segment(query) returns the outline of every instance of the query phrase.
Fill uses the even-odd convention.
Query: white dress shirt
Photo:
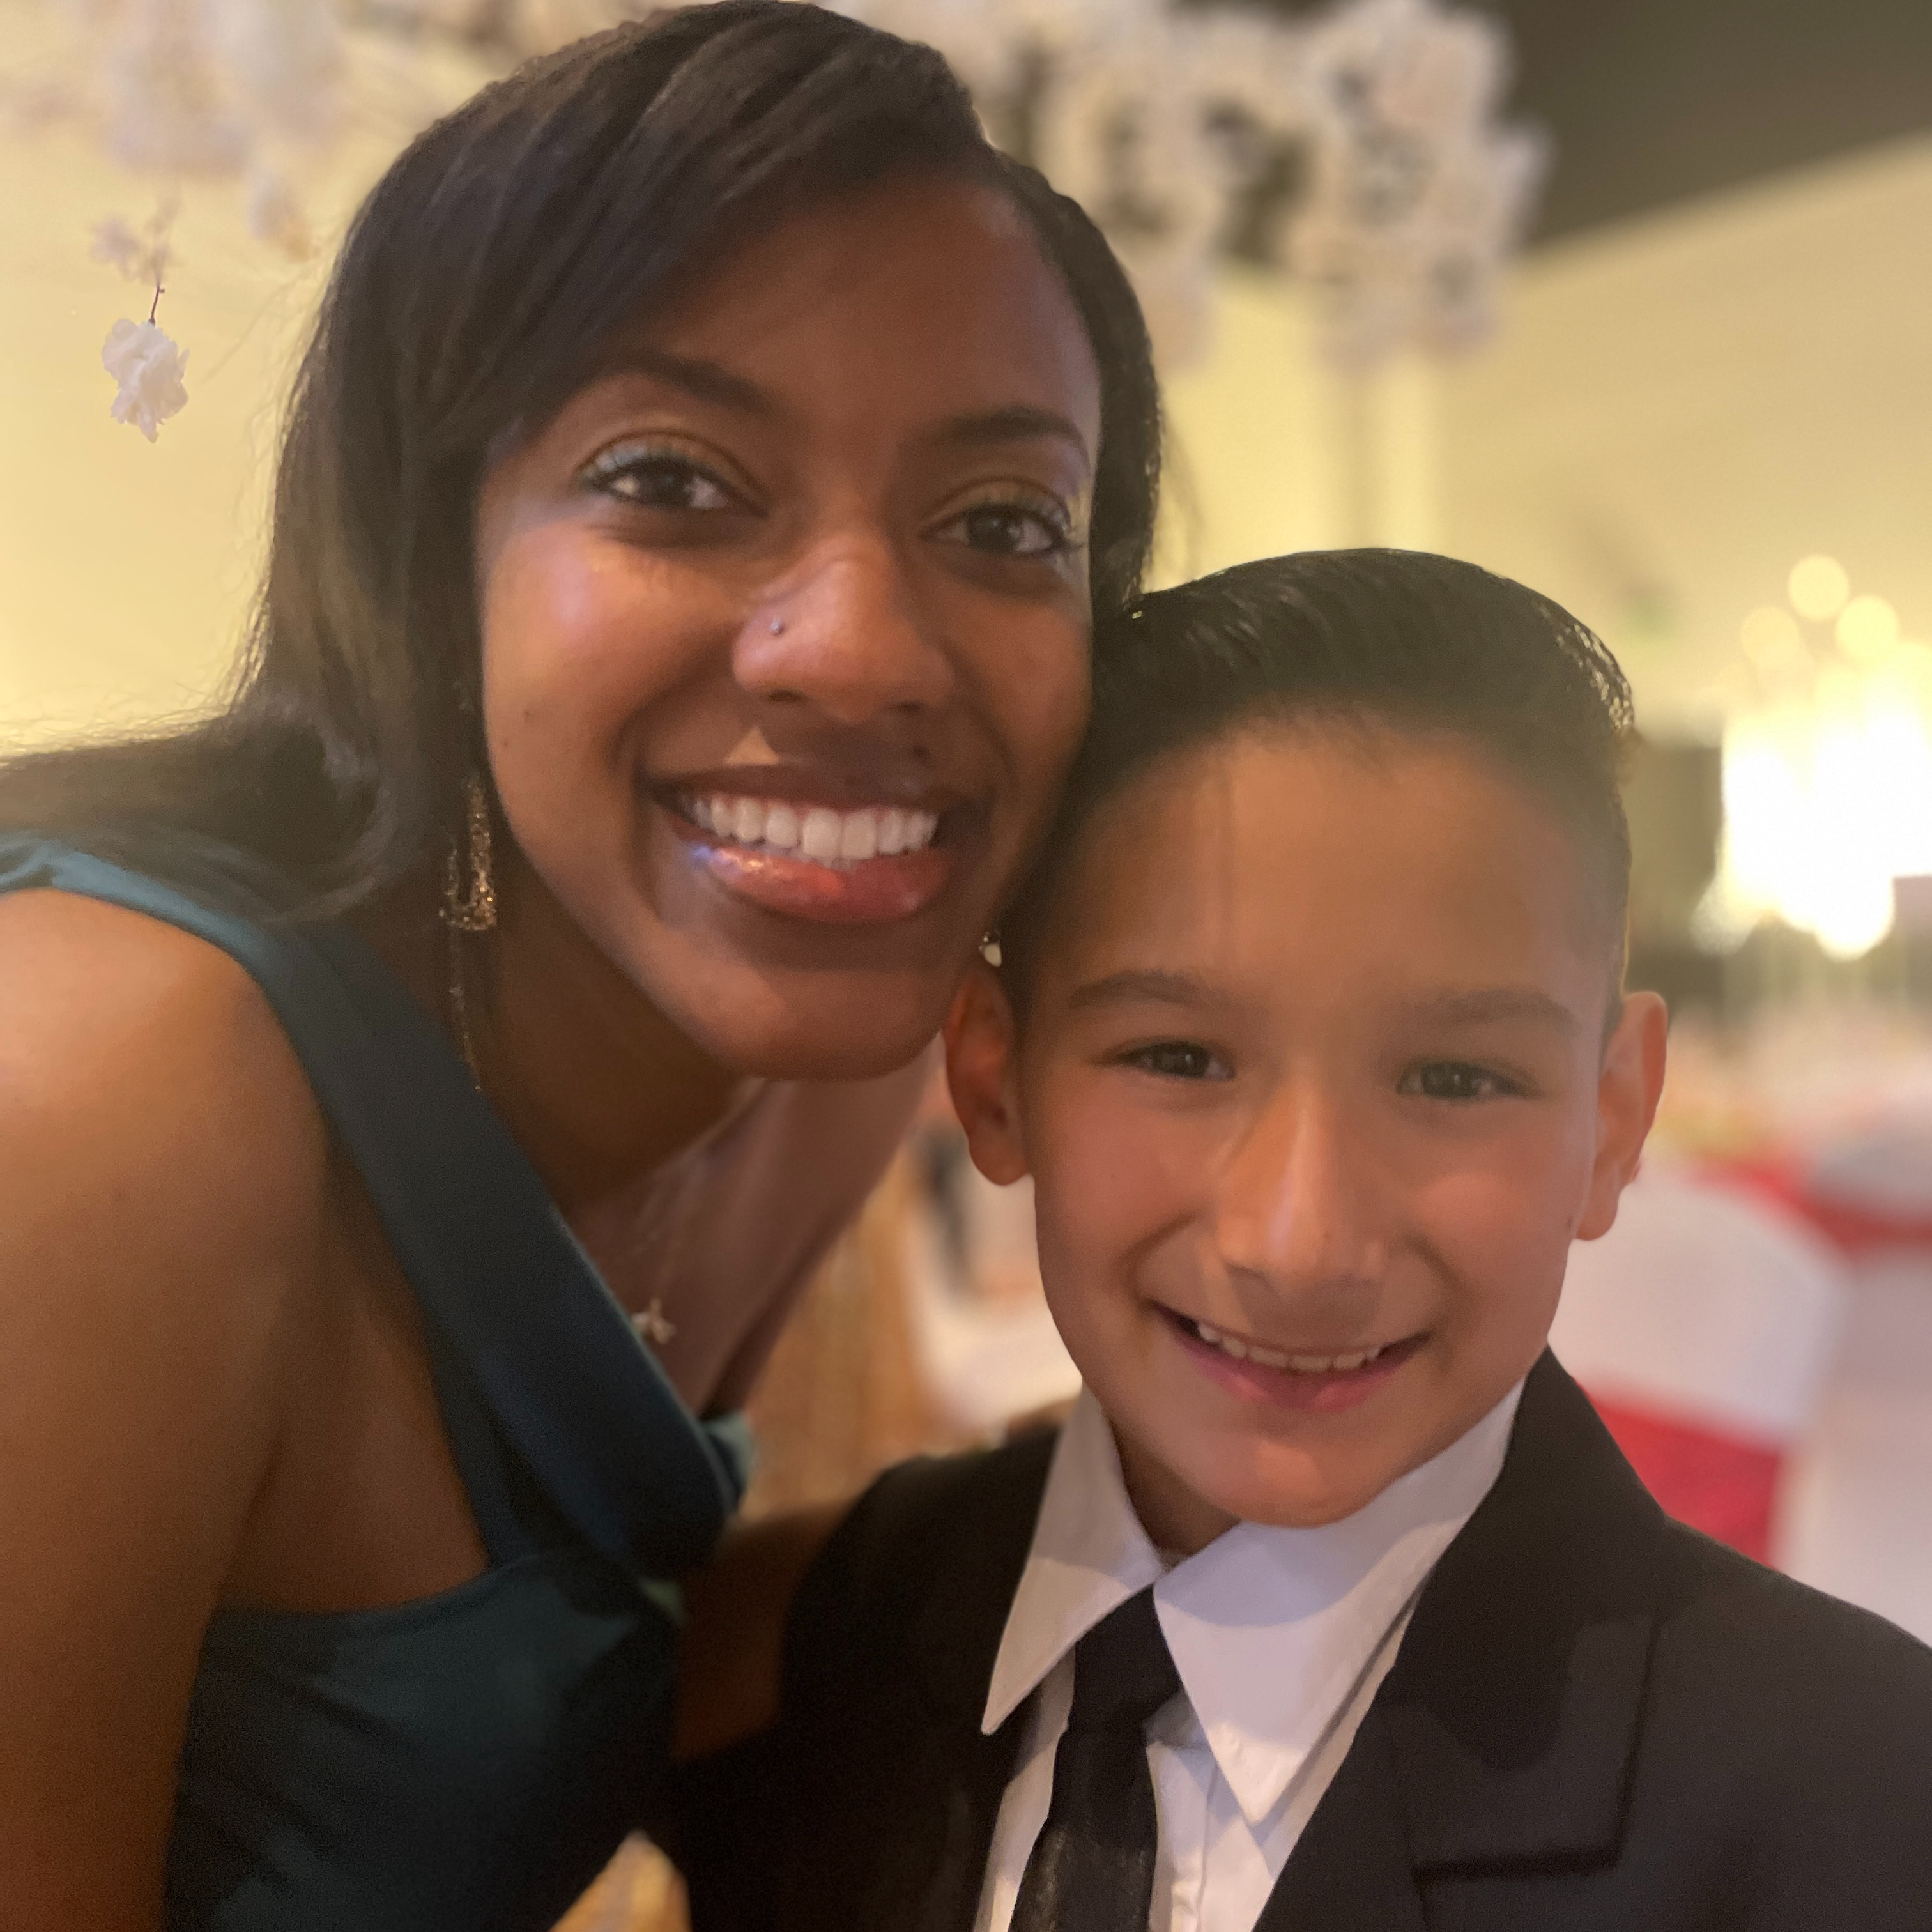
[[[1049,1806],[1054,1757],[1072,1700],[1074,1645],[1120,1604],[1151,1584],[1160,1622],[1184,1689],[1149,1724],[1148,1753],[1160,1822],[1150,1932],[1252,1932],[1301,1832],[1336,1772],[1395,1654],[1424,1582],[1500,1472],[1521,1385],[1461,1438],[1346,1520],[1312,1529],[1240,1523],[1192,1558],[1170,1564],[1147,1538],[1125,1491],[1112,1429],[1091,1395],[1083,1392],[1055,1449],[1029,1555],[996,1657],[982,1726],[990,1735],[1036,1689],[1041,1693],[995,1826],[975,1932],[1010,1932],[1020,1879]]]

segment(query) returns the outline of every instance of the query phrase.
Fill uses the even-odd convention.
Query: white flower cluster
[[[324,152],[346,119],[346,0],[58,0],[43,1],[66,14],[73,53],[60,71],[8,91],[31,104],[34,122],[76,118],[96,126],[112,155],[125,165],[170,179],[194,176],[244,175],[250,184],[250,225],[257,238],[298,257],[308,250],[308,231],[286,178],[293,167]]]
[[[1450,352],[1479,344],[1492,329],[1497,275],[1518,243],[1548,160],[1547,142],[1534,130],[1498,125],[1494,116],[1508,76],[1508,44],[1494,21],[1468,12],[1448,13],[1432,0],[1357,0],[1308,35],[1305,82],[1318,135],[1312,145],[1308,193],[1291,224],[1287,262],[1293,272],[1333,292],[1330,344],[1339,359],[1360,366],[1409,344]]]
[[[160,423],[181,411],[188,400],[183,380],[188,355],[152,321],[137,322],[124,318],[114,323],[103,350],[103,364],[119,386],[110,410],[113,420],[137,427],[152,443],[157,440]]]
[[[1492,19],[1434,0],[1344,0],[1328,13],[1292,22],[1235,9],[1176,10],[1162,0],[830,0],[838,10],[937,46],[967,80],[999,135],[1004,104],[1030,88],[1029,158],[1100,219],[1136,278],[1164,365],[1180,366],[1204,346],[1210,264],[1231,243],[1318,287],[1325,298],[1327,346],[1337,362],[1360,368],[1408,346],[1451,352],[1479,343],[1492,326],[1498,274],[1519,243],[1547,157],[1540,136],[1496,119],[1510,64],[1505,34]]]
[[[1136,279],[1163,364],[1179,367],[1203,350],[1214,260],[1231,249],[1312,283],[1324,293],[1330,352],[1358,368],[1408,346],[1452,351],[1480,340],[1492,324],[1498,273],[1517,244],[1546,157],[1537,136],[1497,119],[1509,62],[1504,32],[1492,19],[1442,0],[1338,0],[1328,13],[1286,20],[1240,8],[1182,8],[1176,0],[828,0],[837,10],[938,47],[970,86],[996,138],[1032,160],[1100,220]],[[307,226],[286,180],[286,158],[327,141],[350,105],[356,49],[387,33],[392,81],[429,36],[514,58],[638,14],[645,0],[385,0],[379,10],[346,0],[86,0],[97,56],[94,80],[114,149],[125,160],[173,172],[214,170],[249,176],[250,222],[260,238],[297,255],[309,247]]]

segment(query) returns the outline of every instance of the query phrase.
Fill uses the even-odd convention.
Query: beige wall
[[[1911,634],[1932,641],[1932,140],[1903,145],[1538,253],[1514,278],[1500,338],[1479,356],[1437,371],[1400,371],[1358,396],[1311,361],[1306,318],[1279,288],[1238,280],[1224,288],[1216,357],[1171,385],[1175,441],[1199,504],[1190,544],[1170,547],[1167,560],[1209,567],[1303,544],[1386,540],[1444,548],[1534,583],[1600,629],[1626,662],[1650,728],[1706,729],[1730,694],[1738,624],[1754,607],[1781,600],[1790,565],[1815,550],[1837,554],[1859,590],[1889,598]],[[1396,487],[1378,511],[1352,471],[1362,452]],[[1434,486],[1418,501],[1418,471],[1433,469]]]

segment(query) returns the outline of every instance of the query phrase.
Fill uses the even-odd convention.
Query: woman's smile
[[[962,848],[985,818],[985,811],[926,788],[866,801],[839,800],[806,784],[769,778],[758,791],[742,789],[740,781],[682,788],[674,794],[673,824],[690,849],[694,863],[723,890],[777,914],[828,924],[874,924],[910,918],[932,906],[945,892],[960,862]]]

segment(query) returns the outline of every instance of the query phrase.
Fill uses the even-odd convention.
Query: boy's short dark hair
[[[1548,598],[1477,566],[1438,555],[1386,548],[1302,552],[1238,566],[1188,584],[1145,595],[1096,634],[1094,714],[1058,814],[1036,865],[1002,923],[1005,954],[1024,980],[1024,961],[1070,851],[1094,809],[1156,760],[1257,722],[1302,720],[1454,735],[1485,756],[1552,808],[1575,839],[1603,890],[1612,929],[1622,946],[1630,854],[1618,778],[1634,722],[1630,686],[1612,655],[1589,629]]]

